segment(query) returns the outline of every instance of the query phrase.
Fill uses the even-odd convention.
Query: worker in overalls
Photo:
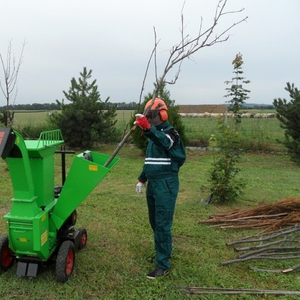
[[[170,260],[172,249],[172,235],[171,230],[176,200],[179,188],[179,184],[178,173],[186,158],[184,146],[179,134],[170,124],[168,120],[167,106],[162,99],[158,98],[154,100],[149,100],[145,107],[145,112],[150,105],[147,115],[137,114],[135,124],[141,128],[148,139],[145,161],[142,171],[138,178],[138,182],[136,186],[137,193],[141,195],[143,186],[147,183],[146,195],[150,224],[154,234],[156,257],[156,268],[146,276],[150,279],[163,276],[168,275],[171,267]]]

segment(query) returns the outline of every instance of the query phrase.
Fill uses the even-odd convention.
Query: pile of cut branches
[[[257,207],[248,209],[237,209],[230,212],[218,213],[214,215],[206,220],[200,221],[200,223],[212,223],[216,225],[211,225],[211,227],[228,228],[255,228],[259,229],[261,228],[266,229],[263,231],[273,231],[278,229],[284,226],[292,226],[300,222],[300,198],[291,198],[289,197],[285,199],[274,203],[257,205]]]
[[[227,246],[235,246],[234,251],[241,253],[234,259],[220,263],[226,265],[239,262],[243,262],[253,260],[269,260],[284,261],[285,263],[289,260],[300,259],[300,224],[295,225],[287,228],[281,229],[271,232],[267,232],[245,237],[229,243],[227,243]],[[299,268],[300,268],[300,264],[295,264],[297,265],[290,266],[281,270],[274,270],[262,269],[254,267],[249,268],[256,271],[261,271],[277,273],[279,272],[283,273],[287,273]],[[243,244],[243,247],[237,246]]]

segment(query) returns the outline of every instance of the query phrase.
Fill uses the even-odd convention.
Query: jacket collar
[[[168,120],[162,123],[157,126],[156,127],[157,130],[161,130],[167,128],[169,125],[170,127],[170,124]]]

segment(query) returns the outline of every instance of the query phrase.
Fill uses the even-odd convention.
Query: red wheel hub
[[[13,254],[12,250],[7,247],[6,247],[3,252],[2,255],[2,263],[3,267],[8,267],[11,263],[13,259],[12,254]]]
[[[85,234],[82,234],[81,241],[82,245],[85,245],[87,241],[87,234],[83,233]]]
[[[71,249],[68,253],[66,264],[66,273],[67,275],[71,274],[73,268],[74,262],[74,253]]]

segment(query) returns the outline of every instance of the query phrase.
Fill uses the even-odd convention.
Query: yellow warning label
[[[27,239],[25,238],[20,238],[20,242],[27,242]]]
[[[89,165],[89,170],[92,171],[98,171],[98,166],[96,165]]]
[[[48,231],[46,230],[41,236],[41,246],[43,246],[46,242],[48,239]]]

